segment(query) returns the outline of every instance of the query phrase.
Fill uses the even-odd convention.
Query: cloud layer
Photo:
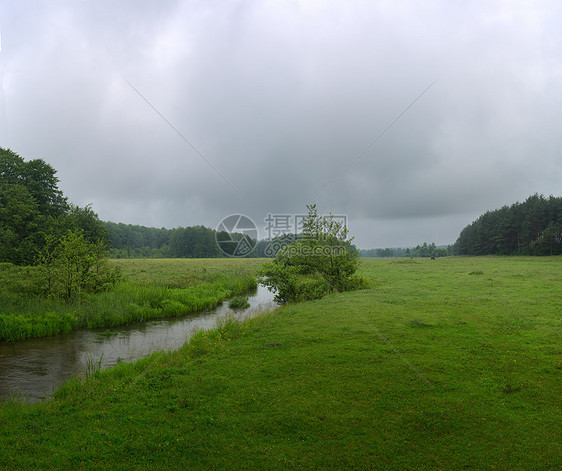
[[[71,1],[7,1],[0,6],[1,49],[0,54],[0,146],[9,147],[25,158],[43,158],[58,170],[62,189],[77,205],[91,203],[102,219],[138,224],[170,227],[203,224],[214,228],[223,217],[233,213],[249,214],[263,230],[265,215],[303,213],[307,203],[318,202],[321,211],[348,215],[351,232],[361,247],[405,246],[427,241],[453,243],[461,229],[484,211],[524,199],[533,192],[560,195],[562,176],[561,136],[562,100],[562,12],[557,2],[410,2],[269,0],[148,2]]]

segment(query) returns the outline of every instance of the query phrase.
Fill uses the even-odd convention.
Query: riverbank
[[[17,341],[32,337],[50,336],[85,328],[107,328],[159,318],[178,316],[215,307],[229,297],[245,293],[257,287],[255,274],[262,262],[256,259],[246,262],[234,259],[196,260],[176,259],[149,260],[127,260],[113,261],[122,268],[125,279],[109,291],[81,296],[79,300],[70,304],[58,299],[47,299],[39,295],[39,273],[35,267],[18,267],[3,264],[0,271],[0,283],[4,289],[0,292],[0,341]]]
[[[227,321],[218,329],[198,334],[178,352],[162,353],[66,383],[49,402],[32,405],[13,403],[0,406],[0,465],[7,469],[234,469],[266,468],[346,469],[558,469],[560,465],[562,374],[560,338],[560,312],[562,257],[534,258],[507,258],[485,257],[429,260],[366,260],[360,273],[374,280],[374,288],[329,296],[321,300],[288,306],[243,323]]]

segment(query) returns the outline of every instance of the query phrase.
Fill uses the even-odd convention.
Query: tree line
[[[110,222],[102,222],[107,232],[110,245],[110,258],[217,258],[228,256],[220,250],[218,241],[231,240],[244,235],[217,231],[202,225],[176,228],[172,229],[148,227],[144,226]],[[251,241],[254,248],[246,257],[251,258],[271,258],[275,256],[279,249],[299,238],[293,234],[287,234],[272,240]]]
[[[522,203],[518,203],[492,211],[488,211],[462,230],[455,244],[455,253],[459,255],[486,255],[490,254],[505,255],[551,255],[562,254],[562,198],[551,196],[546,199],[543,195],[533,194]]]
[[[69,202],[58,187],[59,180],[56,175],[56,170],[42,159],[37,159],[26,161],[12,150],[0,148],[0,262],[7,262],[20,265],[32,265],[38,263],[38,258],[45,250],[49,241],[65,237],[69,231],[81,231],[86,242],[91,243],[107,240],[107,234],[96,213],[88,206],[81,208]]]
[[[227,256],[220,249],[217,241],[228,240],[237,235],[224,232],[218,232],[213,229],[200,225],[170,229],[162,228],[155,228],[121,223],[103,222],[104,226],[108,232],[111,247],[110,254],[112,258],[218,258]],[[249,257],[265,256],[263,243],[257,243]]]
[[[452,246],[436,246],[433,242],[429,244],[426,242],[415,247],[403,248],[388,248],[366,249],[361,249],[359,252],[360,257],[369,258],[386,258],[409,257],[441,257],[448,256],[453,254]]]
[[[168,229],[101,221],[89,205],[82,208],[70,203],[58,187],[59,180],[53,167],[41,159],[25,160],[10,149],[0,148],[0,261],[21,265],[36,265],[55,240],[63,240],[71,232],[83,238],[86,244],[102,244],[108,247],[112,258],[192,258],[225,257],[217,242],[245,236],[219,232],[201,225]],[[522,203],[518,203],[485,213],[462,230],[454,246],[438,246],[424,242],[416,247],[361,250],[360,257],[437,257],[449,255],[484,255],[488,254],[511,255],[547,255],[562,254],[562,198],[535,194]],[[298,240],[298,234],[271,240],[252,241],[254,248],[248,257],[274,257],[281,248]]]

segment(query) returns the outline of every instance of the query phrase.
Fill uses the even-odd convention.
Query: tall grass
[[[182,266],[186,283],[200,283],[178,287],[166,286],[165,278],[161,273],[154,276],[160,283],[148,284],[149,276],[143,271],[143,282],[126,280],[117,285],[113,290],[95,294],[84,295],[78,302],[68,304],[60,300],[43,297],[37,281],[37,274],[34,268],[7,266],[0,267],[0,282],[3,288],[0,294],[0,341],[15,341],[27,338],[60,334],[81,328],[96,328],[111,327],[144,321],[160,317],[173,317],[215,307],[229,297],[245,293],[257,287],[255,277],[246,270],[231,270],[224,274],[219,272],[207,273],[203,276],[192,276],[184,264],[175,264],[176,271]],[[172,285],[181,286],[177,278]],[[139,271],[143,270],[144,265],[138,264]]]
[[[121,284],[115,290],[88,297],[88,302],[83,304],[78,326],[87,328],[110,327],[136,322],[140,322],[159,317],[172,317],[215,307],[229,297],[247,292],[257,286],[255,279],[249,276],[243,278],[235,279],[224,278],[223,280],[185,288],[167,288],[160,286],[141,286],[128,283]]]

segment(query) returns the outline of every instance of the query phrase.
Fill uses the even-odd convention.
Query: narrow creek
[[[100,363],[102,368],[114,367],[119,361],[130,362],[160,350],[174,350],[179,348],[196,332],[213,328],[219,320],[229,313],[239,319],[250,317],[256,313],[273,310],[277,305],[273,300],[274,294],[264,287],[259,286],[256,292],[249,296],[250,307],[243,310],[231,310],[226,302],[213,309],[203,311],[179,318],[169,318],[121,327],[111,328],[113,335],[106,335],[104,330],[81,330],[57,336],[30,339],[13,343],[0,343],[0,401],[12,396],[34,402],[48,398],[56,387],[65,381],[85,371],[89,363]]]

